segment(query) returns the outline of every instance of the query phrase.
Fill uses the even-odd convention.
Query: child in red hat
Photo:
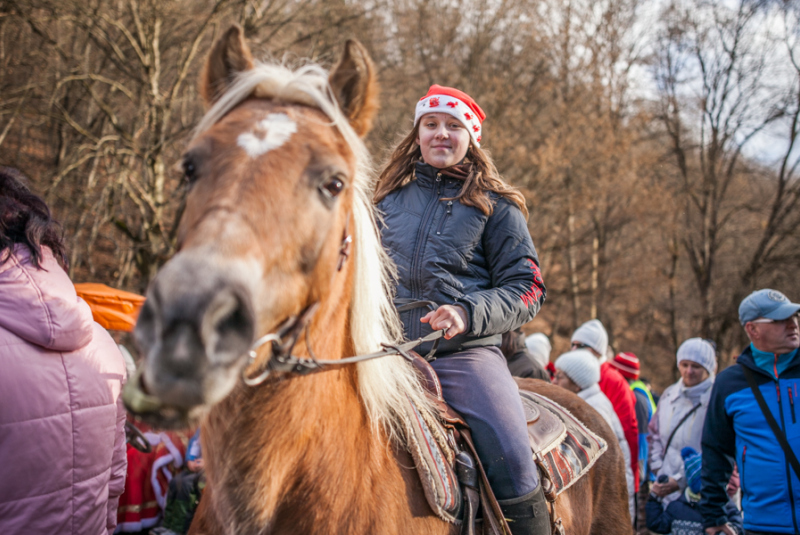
[[[518,390],[499,348],[502,334],[519,327],[533,318],[544,301],[545,291],[534,246],[527,227],[525,199],[520,192],[503,181],[489,155],[481,148],[485,113],[469,95],[457,89],[434,85],[416,105],[413,128],[395,149],[379,178],[374,199],[384,216],[381,229],[382,241],[398,268],[396,304],[417,300],[433,301],[440,306],[431,312],[418,308],[401,313],[406,338],[416,339],[438,329],[446,331],[432,364],[441,379],[444,397],[472,427],[476,448],[514,534],[550,534],[549,515],[531,513],[547,509],[536,466],[531,455],[524,414]],[[431,347],[423,345],[418,351],[427,352]]]

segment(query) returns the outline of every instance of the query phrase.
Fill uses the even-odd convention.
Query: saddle
[[[435,372],[428,362],[414,352],[410,352],[414,358],[412,363],[419,374],[437,413],[432,415],[420,410],[409,401],[410,426],[407,430],[407,446],[415,462],[427,500],[435,513],[444,520],[461,526],[461,535],[505,535],[511,533],[475,450],[468,424],[443,400],[441,386]],[[554,502],[557,496],[585,474],[598,458],[608,448],[606,444],[561,406],[542,396],[526,391],[519,391],[525,413],[532,453],[540,472],[544,493],[550,505],[551,529],[554,534],[564,533],[560,518],[556,514]],[[479,508],[483,518],[478,518]]]

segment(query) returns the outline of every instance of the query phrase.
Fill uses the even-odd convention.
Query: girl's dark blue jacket
[[[382,244],[398,267],[399,277],[396,293],[396,299],[432,300],[438,304],[460,304],[466,309],[468,316],[467,332],[450,340],[441,340],[438,351],[444,353],[477,346],[500,345],[502,334],[523,325],[535,316],[545,299],[545,288],[540,272],[538,258],[523,214],[513,203],[491,192],[494,208],[492,215],[486,216],[477,208],[464,205],[456,200],[441,200],[459,195],[463,181],[441,175],[438,170],[424,163],[416,163],[414,180],[386,196],[377,206],[384,216],[381,225]],[[415,339],[430,333],[429,325],[419,321],[427,309],[415,309],[401,314],[406,339]],[[416,350],[424,354],[430,349],[430,345],[423,345]]]

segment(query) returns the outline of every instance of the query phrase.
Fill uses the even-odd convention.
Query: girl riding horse
[[[396,343],[403,334],[387,290],[391,269],[379,239],[373,216],[371,168],[363,141],[378,105],[374,68],[362,45],[348,41],[340,63],[330,73],[310,64],[295,70],[254,61],[240,28],[234,26],[222,35],[208,56],[201,86],[209,108],[185,154],[183,165],[189,190],[179,232],[179,251],[160,271],[152,283],[135,331],[144,358],[140,374],[128,381],[127,404],[154,424],[179,426],[199,421],[208,483],[191,528],[191,534],[310,534],[453,535],[462,528],[437,517],[426,500],[420,477],[402,439],[409,420],[408,399],[422,409],[429,405],[413,367],[399,355],[338,366],[329,362],[380,350],[382,343]],[[446,280],[453,287],[469,289],[465,298],[439,303],[465,305],[468,334],[506,331],[539,308],[543,290],[532,271],[536,265],[529,239],[489,232],[512,218],[522,233],[525,227],[521,211],[484,182],[489,163],[473,148],[469,157],[481,172],[465,182],[465,195],[453,204],[443,231],[480,222],[482,216],[454,219],[482,197],[470,198],[470,183],[488,191],[494,205],[468,270],[490,270],[514,292],[489,287],[464,275]],[[612,431],[597,413],[571,393],[542,381],[526,380],[519,386],[549,398],[565,407],[610,445],[587,474],[561,493],[555,505],[569,535],[630,535],[623,462]],[[489,263],[517,249],[529,251],[528,275]],[[308,365],[313,355],[329,363],[309,375],[269,367],[288,363],[289,353]],[[509,326],[496,324],[497,314],[487,315],[491,295],[507,297]],[[524,480],[509,476],[510,483],[538,487],[528,468]],[[482,343],[487,362],[498,357],[491,343]],[[304,335],[285,336],[284,325],[298,325]],[[447,343],[468,345],[471,336],[454,336]],[[461,362],[455,354],[441,358],[438,365]],[[503,378],[502,389],[516,391],[516,385]],[[546,511],[539,507],[536,520],[546,519]],[[528,287],[511,284],[518,276]],[[477,254],[488,254],[483,268]],[[253,344],[266,338],[276,343]],[[502,471],[502,463],[488,463]]]
[[[473,431],[475,444],[493,490],[514,534],[550,534],[545,499],[531,452],[522,403],[499,346],[503,334],[533,319],[545,299],[545,289],[539,269],[537,255],[526,224],[527,211],[523,195],[503,181],[489,155],[480,148],[484,112],[472,98],[458,89],[433,85],[416,106],[413,128],[397,146],[379,179],[374,199],[383,215],[382,242],[398,268],[397,297],[399,304],[406,300],[428,300],[442,305],[426,314],[417,308],[401,313],[405,337],[412,340],[436,330],[446,331],[432,364],[440,379],[445,400],[463,416]],[[430,343],[419,350],[428,351]]]

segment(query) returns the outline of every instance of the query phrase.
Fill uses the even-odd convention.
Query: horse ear
[[[212,105],[225,91],[232,83],[236,74],[253,68],[254,64],[253,58],[250,50],[244,39],[244,33],[240,25],[234,24],[216,41],[206,61],[200,81],[200,93],[207,106]]]
[[[360,42],[351,39],[346,42],[343,55],[338,65],[334,68],[329,77],[329,83],[345,115],[358,135],[364,137],[371,128],[373,119],[378,110],[378,95],[379,89],[375,73],[375,68],[365,48]]]

